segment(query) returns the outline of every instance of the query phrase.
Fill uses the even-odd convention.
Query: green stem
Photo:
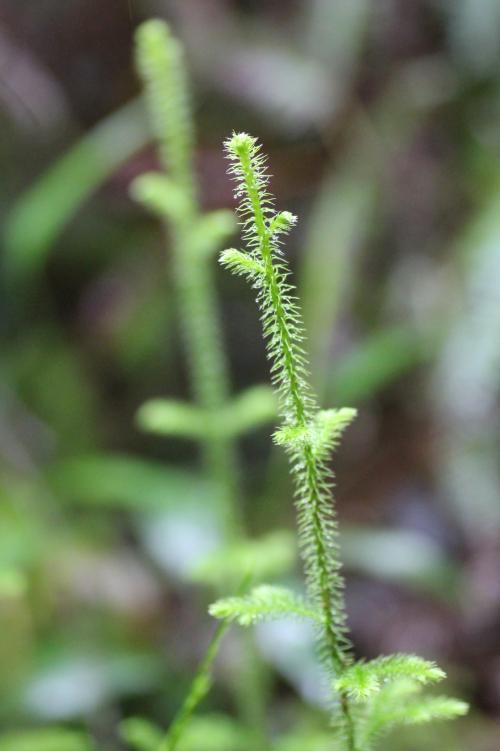
[[[268,293],[278,345],[278,355],[272,355],[283,367],[278,387],[285,387],[284,401],[291,406],[291,411],[285,408],[284,417],[292,428],[306,428],[310,423],[311,415],[304,384],[298,372],[297,352],[290,326],[279,277],[273,261],[273,243],[262,201],[262,189],[253,160],[252,149],[239,148],[237,154],[241,167],[241,176],[252,214],[258,242],[258,247],[264,266],[264,277],[263,284]],[[323,616],[324,638],[332,668],[339,675],[345,670],[350,661],[338,638],[334,621],[334,612],[340,610],[345,611],[341,595],[333,589],[331,580],[332,564],[330,560],[322,510],[321,488],[324,482],[324,469],[315,455],[310,443],[306,441],[296,452],[293,463],[296,467],[302,467],[305,479],[307,511],[310,519],[313,537],[313,552],[317,594]],[[356,751],[355,730],[348,695],[340,693],[340,706],[345,728],[348,751]],[[306,558],[306,568],[311,567]]]
[[[238,539],[242,535],[243,525],[238,503],[238,478],[236,446],[233,439],[225,437],[213,429],[220,413],[229,400],[229,383],[227,362],[221,345],[220,326],[212,270],[208,267],[209,260],[193,257],[193,228],[199,219],[198,209],[193,207],[191,212],[178,220],[173,233],[174,273],[184,342],[188,360],[191,385],[196,401],[208,416],[209,423],[206,437],[201,444],[205,467],[214,487],[226,540]]]
[[[198,705],[208,692],[210,688],[210,668],[217,654],[222,638],[230,625],[222,620],[217,627],[191,684],[190,689],[183,703],[171,724],[167,734],[159,746],[158,751],[174,751],[179,741],[190,718]]]

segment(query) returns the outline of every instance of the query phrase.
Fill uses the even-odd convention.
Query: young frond
[[[190,195],[193,191],[192,148],[193,139],[191,114],[188,99],[188,89],[181,45],[171,34],[166,23],[158,19],[152,19],[140,25],[136,33],[136,66],[144,85],[146,99],[155,136],[159,146],[162,162],[174,181],[179,183]]]
[[[428,661],[414,655],[396,654],[388,656],[384,656],[368,662],[358,662],[346,669],[334,684],[337,691],[345,692],[356,701],[363,701],[379,691],[385,683],[404,678],[421,685],[437,682],[445,678],[445,673],[434,662]]]
[[[240,597],[231,597],[218,600],[209,607],[209,614],[216,618],[236,622],[242,626],[249,626],[259,621],[292,616],[310,619],[321,623],[321,615],[299,598],[290,589],[264,584],[254,588],[248,595]]]

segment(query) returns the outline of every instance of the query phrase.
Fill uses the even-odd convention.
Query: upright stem
[[[220,413],[229,400],[229,383],[227,361],[221,344],[220,325],[212,270],[209,266],[209,259],[200,259],[193,256],[193,229],[199,218],[199,209],[193,200],[192,210],[179,218],[173,232],[174,273],[184,342],[189,365],[188,369],[192,389],[196,401],[207,415],[210,427],[215,425]],[[234,440],[214,430],[208,429],[202,444],[203,458],[208,475],[214,486],[226,540],[238,539],[242,533],[243,525],[238,503],[238,485],[237,454]]]
[[[269,356],[273,361],[273,379],[281,397],[282,411],[287,427],[306,433],[317,411],[300,369],[300,353],[294,336],[298,312],[283,295],[289,288],[283,281],[283,276],[275,265],[274,255],[278,250],[264,206],[271,202],[265,191],[267,179],[262,170],[263,163],[254,139],[244,134],[234,136],[228,145],[229,156],[235,165],[234,173],[239,184],[237,194],[246,196],[242,210],[246,235],[252,246],[252,253],[259,253],[263,267],[262,277],[256,282],[262,307],[265,334],[268,339]],[[340,675],[350,663],[350,657],[340,639],[344,623],[335,623],[335,613],[343,615],[345,608],[339,584],[339,560],[332,558],[332,520],[325,513],[325,503],[332,502],[331,495],[324,496],[327,483],[325,467],[315,453],[309,440],[304,440],[292,452],[292,468],[298,478],[300,513],[306,514],[309,537],[301,543],[308,548],[303,553],[311,594],[320,607],[323,618],[324,643],[332,670]],[[354,725],[348,696],[343,692],[340,696],[340,710],[343,717],[348,751],[357,751]],[[337,575],[336,582],[332,582],[332,575]],[[270,319],[273,324],[265,325]]]

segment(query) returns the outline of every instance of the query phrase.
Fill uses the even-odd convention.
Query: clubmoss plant
[[[144,87],[145,97],[162,171],[144,174],[135,179],[131,187],[132,196],[160,218],[170,238],[173,278],[194,403],[185,403],[170,399],[152,399],[142,406],[138,413],[138,422],[143,429],[163,435],[192,439],[201,446],[206,471],[211,482],[226,551],[221,564],[207,562],[208,572],[204,577],[202,567],[198,578],[216,586],[219,593],[233,591],[253,572],[252,561],[263,555],[275,562],[277,574],[284,564],[290,566],[290,540],[271,536],[258,542],[245,540],[241,509],[236,440],[244,433],[272,419],[276,413],[276,400],[269,386],[255,386],[233,398],[229,397],[229,375],[222,339],[214,276],[216,252],[236,229],[235,215],[228,209],[202,213],[199,202],[194,156],[194,128],[182,47],[163,21],[154,19],[141,24],[136,33],[136,66]],[[237,691],[241,712],[253,727],[261,750],[265,745],[264,721],[265,699],[254,666],[257,662],[250,641],[246,638],[250,669],[242,672]],[[180,738],[190,716],[208,689],[210,668],[226,625],[216,631],[185,701],[169,730],[162,747],[172,751]],[[266,575],[274,574],[267,565]],[[227,566],[228,555],[233,563]]]
[[[262,586],[246,595],[218,601],[209,610],[215,617],[249,626],[260,619],[288,614],[311,618],[317,624],[321,659],[330,677],[339,743],[348,751],[368,751],[391,726],[451,718],[466,713],[467,704],[445,697],[419,696],[422,686],[442,679],[445,673],[434,664],[412,655],[394,655],[367,662],[355,662],[350,645],[344,600],[337,527],[332,494],[333,476],[328,465],[330,455],[345,429],[356,416],[353,409],[320,410],[308,381],[306,356],[303,348],[304,332],[293,286],[289,282],[289,271],[282,249],[282,240],[296,223],[296,217],[286,211],[275,212],[273,197],[269,194],[266,160],[256,139],[244,132],[232,136],[226,143],[226,151],[234,181],[246,250],[227,249],[219,258],[224,267],[247,278],[256,292],[274,387],[278,394],[282,425],[274,436],[275,442],[287,450],[295,480],[299,542],[305,569],[308,599],[305,603],[280,588]]]
[[[223,346],[214,277],[215,255],[222,244],[236,229],[235,215],[228,209],[202,213],[199,202],[194,156],[194,128],[182,47],[163,20],[151,19],[142,24],[136,32],[136,66],[143,85],[150,120],[157,145],[162,171],[142,174],[132,182],[131,192],[134,197],[162,220],[171,242],[174,285],[189,373],[195,404],[166,399],[154,399],[143,405],[138,414],[138,421],[142,428],[159,434],[193,439],[200,444],[207,472],[212,481],[226,540],[238,539],[242,533],[236,448],[236,439],[243,433],[272,418],[275,413],[275,399],[266,385],[255,387],[230,400],[228,367]]]

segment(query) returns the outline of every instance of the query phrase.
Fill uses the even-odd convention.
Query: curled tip
[[[238,156],[239,157],[250,152],[254,147],[257,139],[254,137],[244,132],[234,133],[231,137],[227,139],[225,146],[227,151],[230,155]]]

